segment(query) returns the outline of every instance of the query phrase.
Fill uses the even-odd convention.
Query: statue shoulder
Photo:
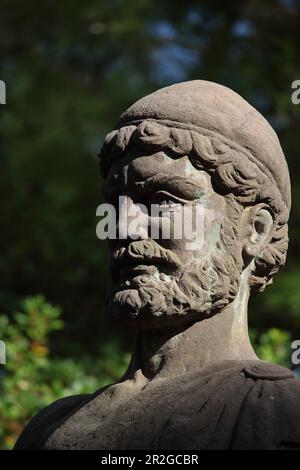
[[[91,395],[86,394],[84,395],[79,395],[66,397],[58,400],[42,410],[30,420],[19,437],[15,445],[14,450],[34,450],[41,449],[44,443],[50,434],[72,413],[90,399]]]
[[[292,371],[284,367],[263,361],[255,360],[248,361],[228,361],[207,367],[199,374],[195,374],[183,383],[178,385],[177,394],[177,400],[178,406],[175,413],[170,416],[170,428],[176,427],[176,433],[169,436],[172,442],[166,442],[166,448],[171,445],[177,446],[181,448],[214,449],[300,449],[300,380],[294,376]],[[186,390],[188,386],[189,402],[186,401]]]
[[[253,442],[260,436],[260,442],[256,442],[256,448],[287,449],[300,449],[300,380],[296,378],[291,370],[281,366],[263,361],[260,361],[256,364],[247,366],[242,370],[245,377],[250,383],[249,391],[239,418],[246,428],[246,424],[252,417],[252,427],[255,431],[252,436]]]
[[[255,380],[260,380],[258,379],[264,380],[277,381],[282,380],[295,379],[295,375],[291,370],[283,366],[265,361],[260,360],[258,361],[252,361],[245,365],[243,369],[244,375]],[[298,384],[297,380],[294,384]]]

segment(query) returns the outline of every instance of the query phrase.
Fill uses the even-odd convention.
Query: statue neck
[[[183,330],[166,330],[150,328],[141,331],[138,336],[130,364],[124,378],[143,377],[146,381],[161,378],[169,378],[198,370],[207,365],[227,360],[258,360],[249,340],[247,320],[247,309],[249,297],[248,276],[248,269],[243,272],[239,291],[235,300],[222,311],[212,317],[197,322]]]

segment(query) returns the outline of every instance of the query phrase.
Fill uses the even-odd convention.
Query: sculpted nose
[[[119,202],[119,215],[117,227],[118,233],[120,239],[127,239],[129,238],[135,240],[148,238],[148,231],[149,219],[146,206],[142,204],[136,203],[128,196],[121,196]]]

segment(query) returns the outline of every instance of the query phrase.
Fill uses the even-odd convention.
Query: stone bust
[[[203,243],[199,249],[186,250],[182,239],[153,239],[139,236],[111,241],[113,287],[107,302],[108,313],[121,322],[134,324],[139,332],[128,370],[120,380],[89,395],[64,398],[49,406],[30,421],[17,442],[15,449],[158,449],[277,449],[300,448],[300,382],[289,369],[258,360],[248,338],[247,311],[249,296],[257,292],[262,292],[285,261],[288,244],[288,220],[291,202],[289,174],[285,158],[276,134],[266,120],[249,104],[232,90],[212,82],[196,80],[164,88],[139,100],[122,115],[114,131],[107,135],[100,156],[105,195],[112,203],[123,194],[131,205],[156,202],[183,206],[201,200],[204,208]]]

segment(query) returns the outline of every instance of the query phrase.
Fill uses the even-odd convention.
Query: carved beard
[[[142,267],[137,275],[131,274],[124,282],[120,282],[109,296],[107,305],[109,314],[121,321],[132,322],[141,326],[175,326],[175,324],[183,324],[209,317],[219,312],[236,297],[243,265],[242,256],[237,256],[236,246],[231,245],[231,249],[220,240],[217,244],[214,253],[203,259],[196,259],[183,267],[174,252],[165,249],[152,240],[144,240],[131,243],[127,249],[123,248],[118,264],[122,266],[126,258],[136,265],[148,264],[144,268],[146,272],[141,274]]]

